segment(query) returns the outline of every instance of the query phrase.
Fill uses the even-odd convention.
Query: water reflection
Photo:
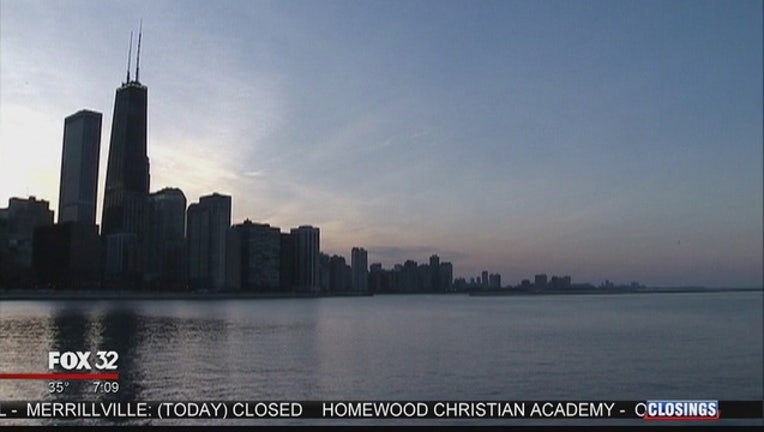
[[[542,298],[473,298],[457,296],[401,296],[304,300],[226,301],[0,302],[0,370],[4,372],[46,372],[48,350],[81,351],[116,350],[119,354],[120,391],[115,395],[94,394],[89,382],[75,384],[61,395],[49,395],[44,381],[0,381],[0,400],[180,400],[453,399],[638,399],[659,395],[666,398],[760,399],[762,395],[762,299],[760,293],[738,293],[733,295],[705,294],[610,296],[546,296]]]

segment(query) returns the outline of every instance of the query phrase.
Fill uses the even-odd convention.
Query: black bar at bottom
[[[60,401],[0,401],[0,425],[4,419],[231,419],[400,419],[412,420],[415,424],[416,419],[508,419],[641,419],[645,411],[646,401],[418,401],[143,401]],[[764,419],[764,401],[749,401],[718,401],[718,419]],[[699,415],[689,419],[684,415],[676,420],[701,420],[711,423],[715,420]]]

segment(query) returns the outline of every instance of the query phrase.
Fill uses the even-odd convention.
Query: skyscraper
[[[135,79],[131,80],[128,60],[127,79],[116,91],[110,141],[102,221],[102,232],[106,246],[106,276],[121,286],[125,281],[128,287],[134,287],[142,279],[145,234],[147,219],[147,200],[149,189],[149,162],[147,154],[147,87],[139,82],[139,68],[141,35],[139,32]]]
[[[430,289],[437,292],[441,291],[441,280],[440,259],[438,255],[434,254],[429,258],[430,266],[429,264],[430,272]]]
[[[224,289],[226,278],[226,238],[228,229],[231,224],[231,197],[215,193],[211,195],[200,197],[199,202],[189,205],[187,212],[188,273],[190,287],[194,289],[202,289],[219,291]]]
[[[297,290],[315,292],[319,290],[319,236],[320,238],[319,228],[305,225],[290,230],[293,238],[295,258],[294,284]]]
[[[359,291],[364,292],[368,290],[368,256],[367,251],[363,248],[355,247],[351,249],[352,285],[353,291]]]
[[[281,234],[279,229],[266,224],[253,223],[247,219],[243,223],[232,226],[228,231],[226,259],[227,263],[226,274],[226,284],[229,289],[234,291],[273,292],[280,290],[280,272]]]
[[[146,279],[155,288],[165,290],[179,290],[185,287],[186,250],[185,245],[186,197],[180,189],[174,188],[165,188],[148,196],[148,223],[147,236],[148,246],[147,250]]]
[[[58,222],[81,222],[87,225],[95,225],[98,170],[101,136],[102,113],[86,110],[81,110],[65,118],[64,129],[58,213]]]

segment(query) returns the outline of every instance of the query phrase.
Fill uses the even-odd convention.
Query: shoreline
[[[703,293],[745,292],[764,292],[764,288],[716,288],[694,287],[643,287],[639,288],[618,288],[556,289],[535,290],[523,289],[502,289],[436,293],[432,292],[388,293],[369,293],[349,292],[327,293],[311,293],[299,292],[295,293],[213,292],[160,292],[126,291],[28,291],[21,290],[0,291],[0,301],[71,300],[77,301],[90,300],[94,301],[113,300],[196,300],[200,301],[246,299],[308,299],[342,297],[367,297],[397,295],[462,295],[472,297],[574,295],[650,294]]]
[[[641,288],[604,288],[582,289],[569,289],[563,290],[559,289],[537,290],[498,290],[476,291],[469,293],[470,296],[525,296],[548,295],[592,295],[655,294],[712,293],[737,292],[764,292],[764,288],[741,287],[739,288],[717,288],[695,287],[643,287]]]

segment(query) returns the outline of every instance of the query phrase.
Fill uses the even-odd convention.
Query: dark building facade
[[[186,198],[182,191],[176,188],[165,188],[148,196],[148,219],[147,238],[148,242],[145,280],[151,289],[164,290],[184,290],[186,285],[186,246],[185,242]]]
[[[279,229],[266,224],[253,223],[247,219],[241,224],[233,225],[228,231],[226,259],[227,263],[226,272],[226,285],[229,290],[236,291],[261,292],[275,292],[280,290],[280,283],[281,234]]]
[[[98,171],[101,137],[102,113],[86,110],[81,110],[65,118],[64,129],[59,195],[58,216],[58,223],[73,221],[81,222],[87,225],[95,225]]]
[[[135,80],[131,80],[128,72],[127,80],[116,91],[111,131],[102,219],[102,234],[106,248],[106,270],[105,274],[108,284],[126,288],[134,288],[140,285],[144,273],[147,218],[147,204],[150,180],[149,173],[149,160],[147,154],[147,112],[148,88],[140,83],[138,77],[139,70],[137,65]],[[140,35],[138,52],[140,56]]]
[[[295,254],[294,249],[294,241],[291,233],[280,233],[280,288],[282,292],[291,291],[294,285]]]
[[[99,289],[101,280],[100,267],[100,262],[102,255],[102,247],[96,225],[82,222],[70,221],[47,226],[38,227],[35,231],[33,254],[33,267],[37,286],[41,288],[48,288],[68,290],[92,290]]]
[[[364,292],[368,291],[368,252],[363,248],[355,247],[351,249],[352,286],[352,291]]]
[[[226,241],[228,229],[231,224],[231,196],[214,193],[210,195],[200,197],[199,202],[191,204],[187,211],[188,280],[189,287],[196,290],[207,290],[220,291],[225,288],[226,278]]]
[[[0,287],[13,288],[29,287],[33,281],[31,276],[33,248],[33,243],[36,227],[53,225],[54,213],[49,207],[49,202],[45,200],[38,200],[33,195],[26,199],[13,197],[9,199],[8,207],[0,210]]]
[[[329,291],[334,292],[347,292],[351,290],[352,280],[352,272],[351,267],[347,265],[344,257],[336,255],[330,256],[329,267]]]
[[[319,277],[319,263],[320,237],[319,228],[305,225],[290,230],[293,239],[295,268],[294,273],[294,286],[299,291],[317,292],[320,288]]]

